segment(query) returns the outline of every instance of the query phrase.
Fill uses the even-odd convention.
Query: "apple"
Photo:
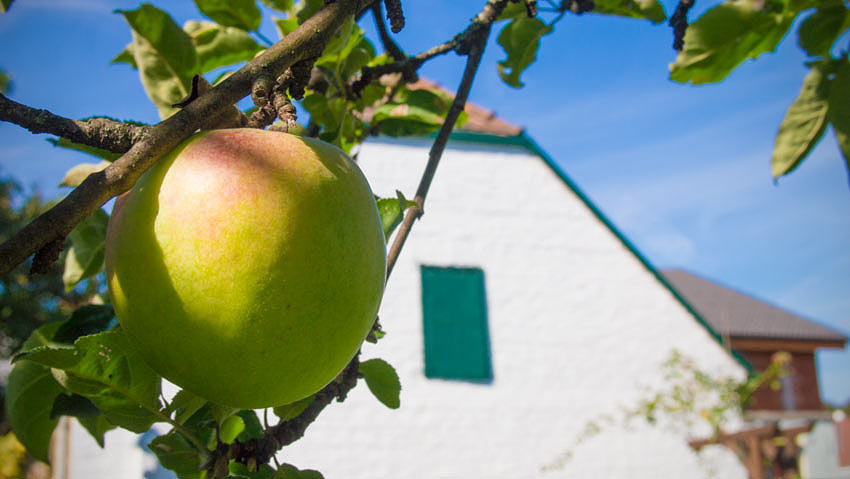
[[[318,140],[278,132],[246,129],[202,131],[159,160],[129,191],[117,199],[108,226],[105,257],[107,282],[117,318],[128,338],[151,367],[168,380],[197,395],[220,404],[240,408],[258,408],[285,405],[313,394],[332,380],[355,355],[375,320],[385,284],[386,247],[380,219],[371,189],[357,165],[338,148]]]

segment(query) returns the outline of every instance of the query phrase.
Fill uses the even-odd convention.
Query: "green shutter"
[[[425,375],[430,378],[469,380],[486,382],[492,380],[493,376],[491,364],[484,277],[483,270],[475,268],[465,268],[421,266],[425,353]]]

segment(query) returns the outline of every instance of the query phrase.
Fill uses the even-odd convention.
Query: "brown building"
[[[818,377],[814,352],[820,348],[844,348],[848,339],[845,335],[755,298],[682,270],[665,270],[661,273],[673,287],[722,338],[724,343],[740,354],[759,372],[768,366],[774,353],[784,351],[791,354],[791,373],[781,380],[781,387],[777,390],[765,387],[756,392],[749,411],[821,411],[823,407],[819,393]]]

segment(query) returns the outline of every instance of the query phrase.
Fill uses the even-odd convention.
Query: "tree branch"
[[[143,137],[149,127],[120,122],[105,118],[93,118],[81,121],[73,120],[56,115],[47,110],[34,108],[15,102],[0,93],[0,120],[16,124],[25,128],[34,134],[47,133],[68,139],[74,142],[107,150],[116,153],[123,153],[129,150],[131,146]]]
[[[414,201],[418,204],[408,209],[396,235],[395,239],[388,253],[387,264],[387,277],[389,277],[407,238],[414,222],[424,213],[424,203],[438,165],[451,133],[460,114],[463,110],[475,76],[483,54],[490,31],[490,24],[498,16],[498,12],[493,15],[488,23],[483,23],[481,28],[476,29],[476,36],[471,38],[468,57],[463,77],[450,109],[429,153],[429,159],[418,186]],[[500,3],[491,1],[485,8],[490,7],[492,3]],[[506,2],[500,2],[503,9]]]
[[[372,10],[379,36],[384,48],[393,60],[397,61],[401,61],[407,58],[407,56],[395,42],[389,34],[386,27],[386,24],[383,18],[382,7],[381,2],[377,1],[372,4]]]
[[[320,55],[324,46],[347,17],[354,16],[365,2],[361,0],[339,0],[326,6],[298,28],[214,88],[173,115],[142,134],[140,139],[121,157],[104,170],[91,175],[62,201],[29,224],[0,246],[0,274],[5,274],[32,254],[66,237],[73,228],[111,198],[130,189],[140,175],[152,165],[158,157],[164,155],[197,130],[204,120],[231,106],[250,93],[253,79],[260,75],[267,75],[276,78],[297,61]]]

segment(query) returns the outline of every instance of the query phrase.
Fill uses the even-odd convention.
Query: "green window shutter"
[[[425,377],[489,382],[493,377],[491,362],[484,277],[483,270],[476,268],[465,268],[421,266],[425,355]]]

